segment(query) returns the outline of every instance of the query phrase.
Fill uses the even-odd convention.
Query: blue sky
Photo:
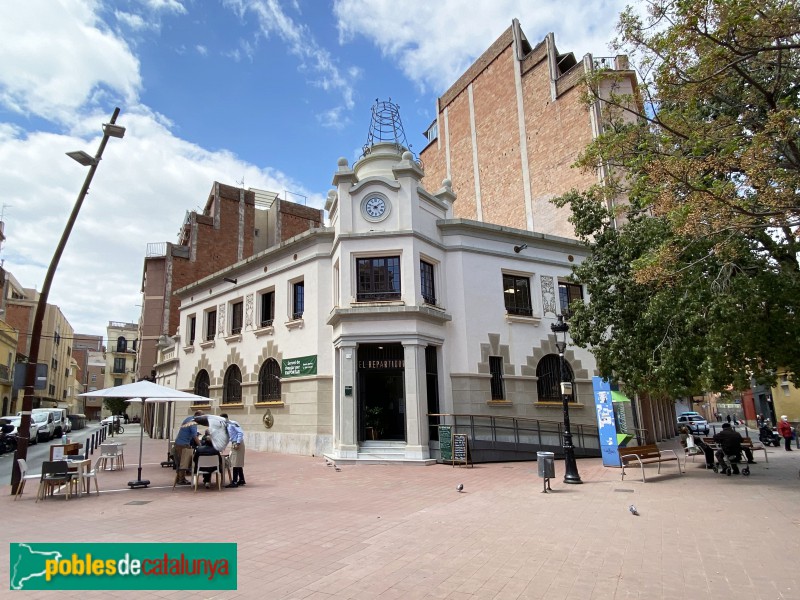
[[[87,171],[63,154],[72,150],[96,151],[102,126],[117,105],[122,109],[118,123],[128,128],[124,140],[111,139],[56,274],[50,296],[78,332],[103,336],[108,321],[138,321],[143,257],[147,243],[174,241],[186,211],[201,209],[214,181],[290,194],[288,198],[322,208],[339,156],[356,161],[367,138],[371,107],[377,99],[397,102],[411,149],[418,151],[425,145],[422,133],[435,117],[436,98],[517,18],[533,45],[552,30],[560,51],[608,56],[617,16],[625,3],[619,0],[439,0],[116,0],[4,0],[0,6],[0,179],[6,239],[0,251],[4,266],[23,286],[40,288],[48,265]]]

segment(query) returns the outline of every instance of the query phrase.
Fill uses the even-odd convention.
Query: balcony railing
[[[166,256],[167,242],[160,242],[158,243],[148,243],[146,247],[146,258],[155,257]]]

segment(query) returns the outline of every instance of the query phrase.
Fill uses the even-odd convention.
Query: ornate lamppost
[[[565,463],[565,471],[564,482],[570,484],[581,484],[582,482],[578,472],[570,426],[569,411],[568,403],[573,395],[572,381],[565,381],[565,361],[564,354],[566,347],[566,335],[569,330],[569,325],[564,321],[563,314],[558,314],[556,323],[551,324],[551,329],[556,337],[556,345],[559,354],[560,388],[562,400],[564,425],[563,444]],[[559,341],[559,334],[563,335]]]

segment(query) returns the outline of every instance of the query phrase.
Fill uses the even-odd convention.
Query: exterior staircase
[[[405,453],[406,441],[382,440],[366,440],[360,442],[359,446],[358,457],[355,459],[335,459],[336,464],[340,465],[349,464],[353,465],[358,464],[395,464],[418,465],[429,465],[436,464],[436,460],[432,458],[423,460],[406,458]]]

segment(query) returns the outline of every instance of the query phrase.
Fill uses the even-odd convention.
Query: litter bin
[[[549,479],[555,477],[554,454],[553,452],[541,452],[537,452],[538,475],[543,478],[543,491],[545,494],[549,488],[551,491]]]

